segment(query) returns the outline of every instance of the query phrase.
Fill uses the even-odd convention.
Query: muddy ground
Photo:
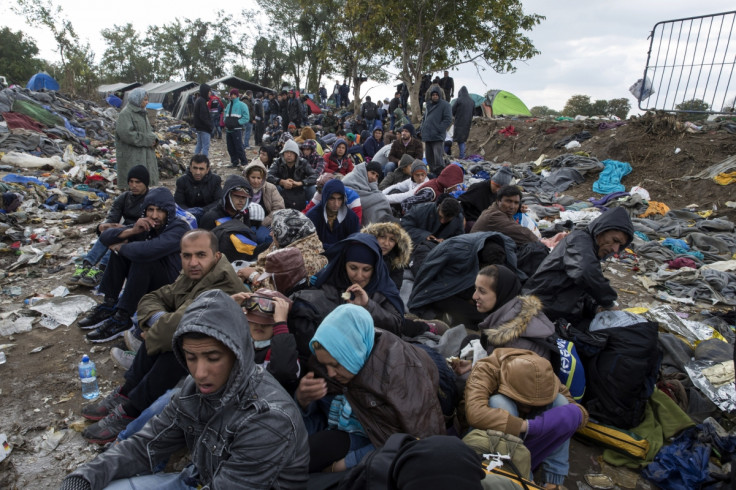
[[[6,434],[13,448],[9,458],[0,463],[0,489],[55,489],[67,473],[96,455],[100,449],[85,442],[79,433],[84,424],[79,414],[82,403],[76,365],[84,353],[89,353],[98,366],[101,392],[105,394],[121,383],[123,371],[109,358],[109,348],[114,342],[94,346],[85,342],[84,332],[74,326],[49,330],[35,323],[30,332],[0,338],[0,344],[13,344],[4,348],[8,361],[0,367],[0,433]],[[716,127],[697,133],[689,133],[672,119],[664,117],[642,117],[616,129],[597,131],[597,123],[479,119],[474,125],[468,145],[469,154],[484,152],[486,158],[492,161],[518,163],[535,160],[543,153],[552,158],[566,151],[553,149],[554,142],[585,129],[594,135],[579,148],[602,160],[612,159],[630,162],[634,171],[624,179],[625,186],[642,185],[657,200],[676,208],[696,203],[700,209],[716,209],[716,215],[735,220],[736,214],[724,204],[734,198],[733,186],[720,186],[711,181],[678,181],[672,179],[697,172],[736,153],[736,136]],[[21,308],[23,298],[39,293],[46,293],[65,282],[73,271],[72,260],[81,248],[90,245],[95,237],[89,224],[69,224],[67,228],[81,230],[81,236],[74,238],[75,232],[63,240],[63,248],[54,256],[45,258],[37,264],[24,266],[0,279],[3,287],[20,286],[22,291],[19,297],[0,296],[0,314]],[[644,290],[625,264],[608,263],[605,273],[620,292],[620,302],[626,306],[658,304],[653,296]],[[601,450],[575,441],[571,447],[571,471],[566,486],[575,488],[586,473],[602,471],[597,459]],[[231,173],[224,140],[213,140],[210,155],[216,172],[224,176]],[[590,197],[595,174],[567,193],[582,199]],[[13,253],[0,253],[0,270],[5,271],[17,258]],[[508,138],[498,134],[498,130],[513,124],[519,135]],[[681,306],[676,308],[694,315],[709,305]],[[90,294],[90,290],[79,288],[71,294]],[[174,178],[162,182],[173,190]],[[640,480],[639,488],[647,488],[648,484]],[[40,352],[30,353],[39,347],[44,347]],[[256,152],[248,152],[249,160]]]

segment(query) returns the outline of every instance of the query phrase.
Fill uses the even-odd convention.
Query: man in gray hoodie
[[[109,449],[65,478],[60,490],[102,489],[115,480],[128,480],[131,488],[148,484],[162,488],[177,482],[181,487],[220,488],[273,488],[288,489],[307,488],[309,453],[306,432],[299,409],[294,401],[274,378],[262,367],[255,364],[253,343],[246,318],[239,305],[222,291],[212,290],[203,293],[188,307],[174,335],[172,346],[178,360],[190,373],[179,394],[175,395],[161,414],[153,418],[139,432]],[[150,474],[157,465],[184,447],[191,453],[191,464],[180,473]]]

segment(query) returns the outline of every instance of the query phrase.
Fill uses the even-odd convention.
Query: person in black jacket
[[[194,102],[193,111],[193,125],[197,133],[197,141],[194,152],[196,154],[202,154],[208,157],[211,135],[213,129],[213,125],[209,110],[207,103],[211,94],[211,90],[208,84],[202,84],[199,88],[198,96]]]
[[[347,201],[344,183],[336,178],[324,184],[323,197],[320,203],[305,214],[313,222],[325,250],[343,239],[360,230],[360,221],[357,215],[347,207]]]
[[[634,228],[627,211],[622,208],[614,208],[605,212],[589,224],[586,229],[573,231],[558,244],[545,259],[534,274],[524,285],[523,294],[537,296],[542,302],[545,314],[552,320],[563,318],[583,331],[599,311],[617,308],[617,293],[604,276],[599,263],[626,248],[633,240]]]
[[[365,101],[362,106],[360,114],[366,123],[366,127],[371,132],[375,125],[375,121],[378,116],[378,108],[376,104],[372,100],[370,96],[366,96]]]
[[[459,153],[459,158],[464,160],[465,156],[466,142],[468,138],[474,112],[475,108],[475,103],[469,94],[467,89],[464,85],[458,93],[458,97],[452,106],[452,113],[454,120],[453,140],[458,143]]]
[[[133,225],[143,213],[143,205],[144,199],[147,194],[150,181],[148,170],[142,165],[138,165],[131,168],[128,174],[128,189],[115,199],[104,221],[95,228],[98,235],[107,229]],[[76,268],[74,274],[66,283],[72,285],[80,285],[88,287],[95,287],[99,284],[110,257],[110,250],[98,239],[90,251],[84,256],[82,264]]]
[[[170,191],[162,186],[149,191],[144,200],[144,215],[133,224],[125,227],[108,229],[100,235],[100,241],[114,252],[103,275],[99,290],[104,296],[104,301],[77,324],[82,329],[96,328],[85,336],[92,342],[104,342],[118,337],[131,327],[131,315],[136,311],[138,303],[145,294],[173,282],[181,270],[180,245],[181,237],[190,229],[189,224],[176,216],[176,204]]]
[[[466,232],[469,232],[475,222],[483,212],[496,201],[496,193],[504,186],[511,184],[514,175],[512,170],[508,166],[503,166],[497,171],[489,181],[483,181],[472,184],[467,191],[460,195],[458,199],[463,207],[463,213],[466,219]]]
[[[219,200],[222,194],[222,184],[220,176],[210,171],[210,162],[207,156],[196,153],[191,159],[189,168],[185,174],[177,179],[174,197],[177,204],[191,213],[198,219]]]
[[[317,175],[306,160],[300,157],[299,146],[292,138],[285,142],[280,157],[270,166],[267,177],[267,181],[277,186],[284,200],[286,208],[302,210],[311,199],[316,191],[316,183]]]
[[[259,147],[263,144],[263,135],[265,131],[266,123],[266,116],[263,104],[263,96],[262,92],[257,92],[255,96],[254,107],[254,133],[255,145]]]

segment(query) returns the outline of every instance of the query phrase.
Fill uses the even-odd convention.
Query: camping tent
[[[483,105],[484,112],[488,117],[507,116],[532,116],[531,112],[519,98],[510,92],[502,90],[490,90],[486,95]]]
[[[217,85],[222,84],[238,89],[242,93],[246,90],[252,90],[254,93],[259,92],[275,92],[274,90],[254,83],[232,75],[223,77],[207,82],[207,85],[214,89]],[[193,94],[198,91],[198,86],[179,92],[178,100],[171,114],[177,119],[184,119],[191,116],[191,110],[193,103]]]
[[[310,109],[312,114],[321,114],[322,112],[321,108],[314,102],[311,95],[307,98],[306,103]]]
[[[59,85],[57,81],[52,77],[48,74],[44,72],[39,72],[31,77],[28,82],[26,88],[35,91],[46,90],[59,91]]]

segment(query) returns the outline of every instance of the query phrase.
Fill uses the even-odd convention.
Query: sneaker
[[[117,404],[107,416],[95,423],[85,428],[82,433],[82,437],[91,443],[106,444],[115,440],[120,432],[126,428],[128,424],[135,419],[127,415],[124,410],[122,404]]]
[[[110,350],[110,355],[113,360],[120,366],[127,370],[131,367],[136,356],[136,352],[125,350],[115,347]]]
[[[124,338],[127,349],[135,353],[139,350],[143,342],[143,340],[138,337],[135,332],[135,327],[128,330],[124,333]]]
[[[98,402],[84,406],[81,411],[81,415],[88,420],[97,421],[101,420],[111,413],[113,409],[125,401],[128,398],[120,394],[120,386],[114,390],[114,391]]]
[[[76,324],[82,329],[91,329],[99,326],[108,319],[114,315],[114,306],[105,303],[102,303],[97,306]]]
[[[114,314],[94,330],[88,333],[86,337],[90,342],[97,343],[106,342],[124,335],[124,332],[130,328],[132,322],[129,316],[125,313],[118,310]]]
[[[82,277],[83,277],[88,273],[90,269],[90,265],[82,264],[84,265],[77,266],[75,270],[73,275],[67,280],[67,285],[75,285],[79,283]]]
[[[91,267],[85,275],[78,281],[79,285],[92,288],[98,286],[101,281],[104,271],[96,267]]]

